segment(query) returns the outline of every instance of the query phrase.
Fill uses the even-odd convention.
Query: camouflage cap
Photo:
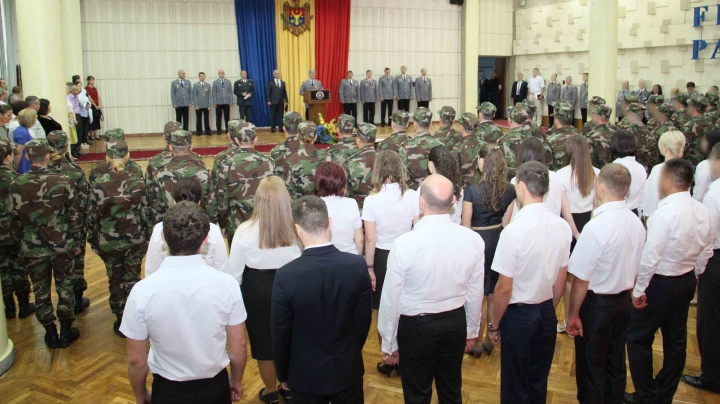
[[[622,100],[625,104],[638,103],[639,101],[638,96],[632,93],[628,93],[626,94],[625,94]]]
[[[531,101],[527,99],[526,99],[521,102],[516,104],[516,105],[525,109],[528,115],[529,116],[533,116],[535,113],[537,108],[535,104]]]
[[[599,104],[592,107],[588,106],[588,109],[590,113],[599,115],[605,118],[609,118],[612,113],[612,108],[608,106],[603,104]]]
[[[45,139],[33,139],[24,144],[26,152],[29,157],[37,157],[44,156],[50,153],[51,149],[48,143]]]
[[[708,104],[715,105],[717,106],[720,101],[720,95],[713,93],[708,92],[705,96],[707,98],[708,102]]]
[[[456,115],[456,112],[454,108],[450,106],[443,106],[438,112],[438,114],[443,122],[448,122],[452,123],[455,119]]]
[[[416,109],[413,115],[414,120],[419,126],[424,127],[429,127],[432,122],[432,118],[433,114],[428,108],[422,107]]]
[[[68,143],[68,139],[66,133],[61,130],[56,130],[47,134],[46,138],[50,146],[56,150],[61,150],[67,147]]]
[[[508,108],[508,117],[514,122],[518,124],[524,123],[528,118],[528,114],[527,109],[522,106],[516,106]]]
[[[662,104],[665,102],[665,98],[664,95],[660,95],[662,94],[658,95],[650,95],[647,102],[649,104],[655,104],[657,105]]]
[[[688,100],[688,105],[691,105],[695,107],[698,111],[703,112],[705,111],[708,106],[708,100],[705,96],[696,93],[691,97]]]
[[[646,110],[647,109],[645,105],[635,102],[630,104],[629,104],[627,108],[627,112],[639,115],[644,115]]]
[[[588,104],[588,106],[602,105],[606,104],[606,100],[603,98],[598,96],[594,96],[587,102]]]
[[[473,132],[475,131],[479,123],[479,119],[475,114],[466,112],[462,114],[458,120],[463,128],[468,131]]]
[[[108,141],[114,139],[119,140],[123,140],[125,139],[125,135],[123,130],[119,128],[113,128],[115,129],[110,129],[105,131],[104,135],[105,141]]]
[[[661,104],[657,106],[658,111],[664,115],[668,118],[671,118],[675,111],[673,107],[671,105],[667,104]]]
[[[298,126],[298,139],[302,141],[309,139],[313,139],[316,135],[317,127],[315,123],[311,121],[302,121]]]
[[[286,113],[283,117],[283,124],[286,129],[290,132],[297,132],[299,124],[303,121],[302,116],[297,112],[292,111]]]
[[[251,143],[257,138],[255,126],[251,123],[242,123],[236,130],[236,137],[240,143]]]
[[[8,140],[4,139],[0,139],[0,156],[7,157],[7,156],[12,154],[14,149],[13,144]]]
[[[227,123],[228,133],[231,139],[235,139],[237,136],[239,128],[242,123],[245,123],[245,121],[240,119],[232,119]]]
[[[485,116],[487,116],[492,118],[496,115],[497,109],[494,104],[493,104],[489,102],[483,102],[478,108],[479,113]]]
[[[182,126],[181,122],[175,121],[169,121],[165,124],[164,128],[164,132],[165,138],[169,141],[170,134],[176,130],[180,129]]]
[[[571,104],[567,102],[553,102],[554,113],[550,116],[560,116],[573,119],[574,115],[574,110]]]
[[[123,140],[114,140],[107,143],[106,154],[107,158],[112,159],[119,159],[123,158],[129,154],[128,144]]]
[[[342,130],[344,132],[351,132],[356,125],[356,121],[354,117],[350,115],[345,114],[341,114],[338,118],[338,122],[337,126],[338,130]]]
[[[171,146],[192,146],[192,136],[191,132],[183,130],[175,130],[171,135]]]
[[[689,96],[686,94],[678,94],[678,95],[674,97],[674,101],[677,102],[681,103],[682,105],[687,106],[688,104]]]
[[[409,121],[409,113],[405,111],[399,110],[397,110],[392,114],[391,119],[393,123],[403,126],[407,126]]]
[[[376,139],[377,129],[375,125],[368,123],[363,123],[358,126],[358,130],[357,135],[361,140],[367,143],[374,143]]]

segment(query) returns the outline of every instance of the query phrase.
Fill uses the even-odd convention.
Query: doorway
[[[504,119],[505,111],[505,99],[506,87],[504,82],[507,60],[507,58],[503,58],[480,56],[478,59],[478,90],[477,92],[478,106],[483,102],[490,102],[494,104],[497,110],[495,119]],[[495,72],[495,76],[499,82],[492,82],[493,72]]]

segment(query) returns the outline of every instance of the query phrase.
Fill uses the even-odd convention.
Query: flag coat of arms
[[[310,15],[311,6],[306,2],[304,6],[300,7],[299,0],[293,0],[293,5],[291,5],[286,1],[283,7],[283,11],[281,15],[284,25],[284,30],[288,30],[294,35],[298,36],[304,32],[310,30],[310,20],[314,17]]]

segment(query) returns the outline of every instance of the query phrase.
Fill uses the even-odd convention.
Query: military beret
[[[695,107],[698,111],[703,112],[705,111],[709,103],[708,104],[708,100],[705,96],[698,94],[694,94],[693,96],[688,99],[688,105],[691,105]]]
[[[497,111],[497,109],[494,104],[493,104],[489,102],[483,102],[478,108],[479,113],[485,116],[492,118],[494,117]]]
[[[432,122],[432,118],[433,114],[428,108],[422,107],[416,109],[413,115],[414,121],[418,123],[419,126],[424,127],[429,127]]]
[[[353,116],[345,114],[341,114],[338,118],[338,126],[337,124],[338,129],[343,131],[346,132],[351,132],[355,126],[356,122],[355,118]]]
[[[574,110],[569,102],[553,102],[554,112],[551,116],[561,116],[567,118],[574,118]]]
[[[288,131],[293,132],[297,132],[299,124],[302,122],[302,116],[297,112],[292,111],[286,113],[283,117],[283,125]]]
[[[409,121],[409,116],[408,112],[400,110],[396,110],[392,115],[391,118],[392,122],[399,125],[403,126],[407,126]]]
[[[508,117],[514,122],[518,124],[524,123],[528,118],[528,114],[526,108],[520,106],[516,106],[510,108],[508,112]]]
[[[107,158],[112,159],[119,159],[123,158],[128,155],[129,151],[127,143],[123,140],[114,140],[107,143],[106,154]]]
[[[630,113],[641,115],[645,115],[644,114],[646,110],[646,106],[636,102],[635,102],[628,104],[627,111]]]
[[[628,93],[626,94],[625,94],[622,100],[622,102],[627,103],[625,104],[638,103],[639,101],[638,96],[632,93]]]
[[[713,93],[708,92],[705,96],[707,98],[708,102],[708,104],[714,105],[718,105],[718,103],[720,100],[720,95]]]
[[[687,94],[678,94],[678,95],[674,97],[674,101],[686,106],[688,105],[688,101],[689,97]]]
[[[67,147],[68,143],[68,139],[66,133],[61,130],[56,130],[47,134],[46,138],[50,146],[56,150],[61,150]]]
[[[0,155],[3,159],[9,155],[11,155],[14,149],[14,145],[8,140],[4,139],[0,139]]]
[[[596,114],[602,116],[606,118],[609,118],[612,113],[612,108],[604,104],[598,104],[600,105],[596,105],[591,109],[589,105],[589,108],[591,113]]]
[[[597,96],[593,96],[588,102],[589,105],[602,105],[606,104],[606,100],[604,98]]]
[[[171,135],[171,140],[170,144],[173,146],[192,146],[192,136],[191,132],[183,130],[175,130]]]
[[[104,135],[105,141],[108,141],[114,139],[119,140],[123,140],[125,139],[125,135],[123,130],[119,128],[113,128],[115,129],[110,129],[105,131]]]
[[[671,118],[675,111],[673,107],[671,105],[667,104],[661,104],[657,106],[658,111],[664,115],[668,118]]]
[[[474,132],[479,124],[479,119],[475,114],[466,112],[462,114],[458,120],[463,128],[469,131]]]
[[[235,139],[236,138],[241,124],[245,122],[244,120],[238,119],[232,119],[227,123],[228,133],[229,134],[231,139]]]
[[[243,123],[236,131],[236,137],[240,143],[252,143],[256,138],[256,134],[255,125],[248,123]]]
[[[50,153],[51,149],[48,143],[45,139],[33,139],[24,144],[26,152],[29,157],[37,157],[44,156]]]
[[[528,115],[529,116],[533,116],[535,113],[537,108],[535,104],[531,101],[527,99],[526,99],[521,102],[516,104],[516,105],[525,109]]]
[[[647,102],[649,104],[658,104],[656,105],[662,104],[664,103],[665,99],[664,95],[660,95],[662,94],[658,95],[650,95]]]
[[[309,139],[314,139],[317,134],[317,127],[315,123],[311,121],[302,121],[298,126],[298,139],[302,141]]]
[[[377,131],[377,127],[375,125],[368,123],[363,123],[358,126],[358,132],[357,136],[363,141],[367,143],[375,142],[376,138]]]
[[[438,114],[443,122],[448,122],[452,123],[455,119],[456,115],[456,112],[454,108],[449,106],[443,106],[438,112]]]

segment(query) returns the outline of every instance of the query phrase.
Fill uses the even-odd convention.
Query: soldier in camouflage
[[[479,137],[482,140],[487,143],[496,143],[505,133],[498,125],[494,124],[493,119],[497,111],[495,105],[489,102],[483,102],[478,108],[478,117],[480,121],[475,132],[475,136]]]
[[[654,136],[642,122],[646,111],[646,106],[639,103],[631,103],[626,108],[626,115],[628,126],[626,130],[635,135],[637,142],[637,148],[636,157],[638,162],[646,169],[646,173],[649,174],[652,167],[659,163],[658,139]]]
[[[326,160],[327,156],[324,151],[316,149],[314,145],[317,127],[312,121],[300,122],[298,129],[298,139],[300,146],[297,152],[287,157],[284,164],[283,173],[286,186],[291,197],[295,201],[304,196],[310,196],[315,195],[315,171],[319,163]]]
[[[549,165],[550,170],[557,171],[562,167],[565,156],[565,144],[570,136],[582,134],[572,124],[574,117],[574,109],[570,103],[566,102],[555,102],[553,106],[554,108],[554,126],[552,129],[552,134],[548,133],[549,135],[547,140],[552,150],[552,158]]]
[[[93,250],[105,263],[109,286],[109,303],[111,311],[117,317],[112,329],[120,336],[125,337],[119,330],[127,297],[133,287],[140,279],[141,264],[147,249],[153,226],[150,219],[145,185],[143,180],[125,170],[125,165],[129,160],[129,151],[126,141],[118,140],[107,144],[106,158],[111,167],[111,171],[101,176],[94,182],[90,191],[89,208],[87,219],[88,242]]]
[[[673,107],[668,104],[662,104],[652,107],[651,112],[653,116],[653,125],[652,132],[655,139],[659,141],[660,137],[666,132],[672,130],[678,130],[673,123],[671,119],[675,111]]]
[[[588,106],[588,112],[592,114],[592,121],[594,125],[588,136],[591,143],[593,166],[601,169],[606,164],[612,162],[611,157],[611,142],[613,133],[617,130],[615,126],[609,124],[609,119],[612,113],[612,108],[604,104],[599,104],[593,107]]]
[[[658,124],[655,118],[655,110],[657,110],[658,106],[665,103],[665,97],[662,95],[657,95],[653,94],[648,97],[648,101],[646,103],[649,118],[646,125],[648,129],[651,133],[657,128]]]
[[[283,117],[283,130],[286,136],[285,141],[272,149],[269,156],[273,159],[275,166],[275,175],[285,179],[285,174],[283,171],[285,162],[288,156],[297,152],[300,146],[300,142],[298,140],[298,128],[303,118],[298,112],[287,112]]]
[[[705,96],[708,101],[708,107],[705,113],[705,117],[717,125],[720,124],[720,115],[717,108],[720,101],[720,96],[715,93],[708,92]]]
[[[254,124],[249,124],[242,120],[238,119],[232,119],[227,124],[228,129],[227,136],[230,142],[227,148],[216,155],[213,162],[212,173],[212,179],[215,186],[217,185],[217,178],[220,167],[225,160],[234,154],[238,150],[238,146],[235,140],[239,131],[241,126],[249,126],[255,128]]]
[[[45,329],[45,343],[50,348],[66,348],[79,337],[79,329],[73,328],[75,300],[74,292],[75,282],[73,273],[74,255],[78,254],[80,240],[75,239],[82,227],[79,204],[70,181],[66,176],[52,172],[47,169],[50,159],[50,147],[46,140],[34,139],[25,144],[28,159],[32,164],[31,170],[15,179],[10,186],[12,201],[12,220],[11,231],[20,238],[20,253],[30,271],[37,310],[36,317]],[[60,335],[58,336],[51,298],[51,283],[54,277],[58,297],[57,314],[61,327]]]
[[[2,291],[5,308],[5,318],[10,319],[17,317],[26,318],[35,312],[35,305],[29,301],[30,285],[27,268],[19,254],[19,241],[14,233],[10,231],[12,218],[12,200],[10,190],[10,185],[19,175],[12,169],[11,164],[13,158],[14,146],[10,141],[0,138],[0,228],[5,229],[0,234],[0,278],[2,282]],[[20,313],[16,313],[17,309],[13,293],[17,298]]]
[[[678,94],[673,100],[673,108],[676,110],[671,119],[674,125],[681,129],[689,121],[689,117],[686,113],[686,109],[688,105],[689,95],[682,93],[684,94]]]
[[[708,105],[708,99],[699,93],[696,93],[688,99],[686,112],[689,119],[682,128],[682,130],[686,138],[686,144],[684,157],[689,160],[695,165],[699,164],[704,158],[704,154],[701,150],[700,143],[706,132],[714,129],[714,124],[711,120],[707,119],[704,115]]]
[[[620,103],[620,107],[622,111],[623,118],[616,124],[617,129],[629,130],[631,124],[628,118],[628,108],[631,104],[635,103],[639,103],[638,97],[632,93],[627,93],[623,98]]]
[[[109,172],[111,168],[105,159],[94,164],[91,169],[88,176],[88,183],[91,184],[100,176]],[[106,144],[113,140],[125,140],[124,130],[117,128],[107,130],[104,134]],[[126,167],[127,171],[142,178],[143,178],[142,168],[136,163],[132,161],[129,161]]]
[[[337,126],[340,139],[338,143],[330,147],[327,151],[328,157],[326,158],[330,161],[343,165],[349,156],[355,154],[358,150],[355,139],[353,136],[353,130],[355,127],[355,118],[350,115],[343,114],[338,117],[338,124]]]
[[[408,187],[412,189],[417,189],[422,181],[428,174],[428,156],[431,149],[443,145],[428,132],[429,128],[432,122],[432,112],[426,108],[422,107],[415,110],[413,117],[414,119],[415,135],[401,145],[399,151],[399,156],[407,169],[408,175]]]
[[[482,178],[482,174],[478,168],[478,154],[480,150],[486,143],[481,137],[475,135],[479,121],[477,117],[471,113],[463,113],[459,120],[461,124],[461,133],[462,137],[459,143],[454,147],[453,152],[457,155],[463,178],[464,187],[472,186],[479,183]]]
[[[260,183],[264,178],[272,176],[275,168],[271,158],[256,151],[255,146],[257,142],[256,128],[250,124],[242,124],[234,139],[238,150],[223,162],[218,171],[216,187],[216,194],[218,218],[218,224],[226,233],[230,246],[235,232],[240,225],[251,218],[254,207],[254,197]]]
[[[405,142],[410,139],[409,135],[405,132],[409,121],[409,116],[408,112],[401,110],[396,110],[391,117],[391,124],[392,134],[377,145],[377,151],[391,150],[397,152],[399,152],[401,145]]]
[[[433,135],[433,137],[442,143],[450,150],[461,140],[461,134],[452,126],[456,116],[456,112],[455,109],[449,106],[443,106],[438,112],[440,119],[441,126]]]
[[[607,101],[603,98],[598,96],[593,96],[592,99],[587,102],[588,106],[588,113],[598,105],[605,105]],[[589,134],[595,126],[591,119],[590,121],[584,123],[582,130],[582,134],[589,137]],[[613,128],[615,127],[611,125]]]
[[[515,105],[525,109],[528,115],[528,119],[523,123],[522,132],[525,138],[528,134],[541,140],[545,140],[546,134],[542,131],[540,127],[535,124],[533,120],[537,108],[535,104],[527,99]]]
[[[516,154],[522,141],[526,136],[522,132],[522,128],[528,117],[527,109],[519,106],[511,106],[506,109],[506,113],[508,117],[508,123],[510,129],[497,143],[500,147],[509,169],[513,172],[516,167]],[[532,137],[531,135],[527,135],[526,137]]]
[[[150,159],[147,166],[145,178],[145,183],[148,193],[150,189],[150,180],[158,169],[166,165],[172,160],[173,156],[171,149],[171,135],[174,131],[182,129],[182,123],[175,121],[168,121],[164,128],[164,137],[167,144],[165,149]],[[201,156],[193,152],[189,153],[197,163],[205,165]],[[130,166],[135,163],[129,162],[125,169],[129,171],[132,170]]]
[[[359,125],[356,139],[356,143],[359,150],[347,159],[344,165],[347,175],[347,196],[356,200],[361,210],[365,199],[373,189],[372,178],[372,171],[375,160],[376,152],[374,146],[377,129],[374,124],[364,123]]]
[[[86,238],[86,228],[85,228],[88,199],[89,186],[83,170],[70,160],[68,158],[69,141],[67,135],[62,131],[53,131],[46,136],[51,149],[50,164],[47,166],[50,171],[64,175],[69,178],[80,207],[80,217],[83,224],[79,234],[75,235],[75,239],[80,241],[77,247],[80,249],[80,253],[74,256],[75,294],[75,314],[79,314],[89,306],[90,302],[88,298],[83,298],[83,293],[87,288],[87,284],[84,273],[85,266]]]

